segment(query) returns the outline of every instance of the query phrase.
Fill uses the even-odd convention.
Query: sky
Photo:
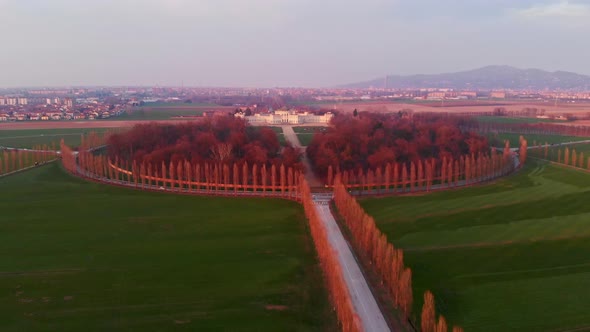
[[[570,71],[590,75],[590,0],[264,0],[0,0],[0,87],[110,85],[272,87],[325,87],[367,80],[390,74],[425,74],[459,71],[490,65],[508,65],[524,68]]]

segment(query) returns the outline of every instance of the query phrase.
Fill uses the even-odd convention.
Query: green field
[[[568,165],[572,163],[573,153],[575,152],[577,157],[576,162],[576,167],[588,169],[588,157],[590,157],[590,144],[586,143],[579,143],[581,144],[558,145],[552,146],[548,148],[547,157],[545,157],[545,148],[529,150],[529,155],[539,158],[543,159],[547,159],[553,161],[559,161],[564,162],[565,156],[565,148],[567,147],[570,152],[570,157],[568,161]],[[580,158],[582,152],[584,154],[582,163],[580,166]],[[559,151],[561,151],[561,157],[559,157]]]
[[[280,144],[282,145],[286,144],[286,139],[284,135],[282,127],[272,126],[267,127],[271,129],[276,133]]]
[[[563,123],[567,121],[559,120],[545,119],[522,117],[517,117],[495,116],[475,116],[475,118],[478,122],[485,123],[505,123],[516,124],[523,123],[521,124],[540,123],[553,123],[551,122],[559,123]]]
[[[303,133],[312,134],[316,132],[322,132],[327,130],[328,128],[329,127],[316,126],[318,127],[312,126],[298,126],[300,127],[294,126],[293,129],[294,132],[298,134]]]
[[[463,326],[468,331],[590,331],[590,299],[587,295],[590,284],[590,205],[586,204],[590,196],[590,174],[560,167],[541,162],[529,161],[526,167],[517,174],[490,185],[424,195],[362,200],[361,203],[395,245],[404,248],[406,261],[413,271],[416,299],[415,312],[419,313],[422,293],[431,288],[437,299],[437,308],[451,323]]]
[[[81,142],[81,135],[91,132],[101,133],[109,130],[113,131],[122,130],[118,128],[113,129],[107,128],[74,128],[72,129],[42,129],[20,130],[0,130],[0,146],[20,148],[32,148],[32,147],[45,144],[50,147],[54,144],[58,149],[62,137],[67,145],[74,147],[78,146]]]
[[[143,107],[158,108],[163,108],[178,107],[182,108],[195,107],[213,107],[218,106],[216,107],[220,106],[218,105],[207,103],[186,103],[182,102],[178,101],[180,102],[148,102],[144,103]]]
[[[283,130],[282,127],[276,126],[269,126],[268,128],[272,129],[277,135],[283,134]]]
[[[287,142],[285,137],[283,131],[282,127],[276,126],[266,126],[269,128],[273,130],[277,135],[278,140],[281,145],[285,145]],[[264,126],[256,126],[252,128],[261,128]]]
[[[237,199],[182,196],[143,192],[86,182],[65,174],[57,163],[0,179],[0,290],[0,331],[7,331],[266,331],[334,331],[335,319],[332,315],[302,208],[294,202],[268,199]]]
[[[202,116],[205,111],[223,108],[227,110],[227,112],[232,112],[233,108],[211,104],[199,103],[147,103],[143,106],[132,109],[128,112],[116,117],[109,118],[106,120],[119,120],[123,121],[136,120],[166,120],[181,117],[190,117],[186,119],[191,121],[191,117]]]
[[[309,126],[302,126],[300,127],[293,127],[294,132],[296,133],[299,140],[302,146],[307,146],[311,143],[314,133],[318,132],[322,132],[326,131],[328,127],[323,127],[319,126],[315,127]]]
[[[586,143],[578,143],[580,144],[575,144],[567,145],[571,153],[574,149],[575,149],[577,153],[583,152],[586,156],[586,157],[590,157],[590,144]],[[566,146],[561,146],[557,145],[549,148],[550,153],[553,153],[556,157],[557,153],[557,149],[562,151],[562,158]]]
[[[442,100],[418,100],[410,98],[408,99],[398,99],[381,101],[371,100],[366,100],[358,98],[354,100],[320,100],[322,101],[314,100],[305,101],[303,102],[293,103],[294,107],[301,105],[316,107],[325,107],[328,105],[357,104],[366,104],[370,106],[376,103],[405,104],[423,104],[427,105],[432,104],[440,105]]]
[[[312,133],[298,133],[297,136],[302,146],[308,146],[311,142],[313,138],[314,134]]]
[[[504,147],[504,140],[509,140],[511,147],[519,147],[519,138],[521,135],[525,137],[529,146],[533,146],[534,143],[541,144],[554,144],[579,141],[586,140],[590,139],[590,138],[586,137],[567,136],[555,135],[533,134],[500,133],[488,133],[487,136],[490,141],[490,144],[497,147]]]
[[[194,108],[195,109],[175,108],[171,107],[167,109],[163,108],[145,109],[141,108],[133,110],[128,113],[121,114],[120,116],[109,118],[106,120],[119,120],[123,121],[136,120],[168,120],[177,117],[189,117],[202,116],[204,109]]]

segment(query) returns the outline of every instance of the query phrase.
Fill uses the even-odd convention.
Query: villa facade
[[[322,115],[318,115],[308,112],[299,112],[292,110],[279,110],[266,114],[255,114],[250,116],[246,116],[241,112],[234,115],[237,117],[243,118],[251,124],[270,124],[274,125],[289,124],[297,125],[295,124],[318,123],[329,123],[334,115],[333,113],[329,112]]]

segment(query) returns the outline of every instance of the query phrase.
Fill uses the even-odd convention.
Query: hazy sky
[[[534,0],[0,0],[0,86],[99,85],[180,85],[182,81],[187,86],[299,86],[320,87],[366,80],[390,74],[436,73],[469,69],[492,64],[503,64],[526,68],[533,67],[550,70],[568,70],[590,75],[590,1]]]

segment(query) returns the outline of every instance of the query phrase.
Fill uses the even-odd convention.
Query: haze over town
[[[82,1],[0,0],[0,28],[4,33],[0,63],[4,64],[0,82],[0,87],[117,85],[169,86],[324,87],[369,80],[389,74],[407,74],[452,72],[495,64],[590,74],[587,56],[590,52],[590,43],[582,42],[590,31],[590,5],[588,1],[538,0],[511,1],[507,0],[442,1],[434,0],[324,0],[320,1],[302,0],[202,0],[198,1],[180,0],[88,0]]]

